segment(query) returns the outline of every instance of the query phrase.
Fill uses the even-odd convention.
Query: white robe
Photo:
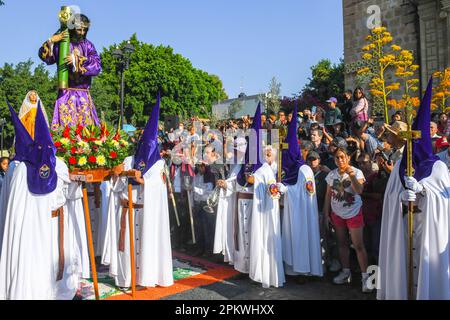
[[[450,224],[449,220],[450,212],[450,176],[446,165],[438,160],[434,165],[430,176],[420,181],[426,192],[425,196],[417,195],[416,204],[421,212],[414,215],[414,226],[413,243],[414,253],[413,257],[414,273],[415,296],[417,300],[426,300],[430,299],[437,300],[450,299],[450,276],[449,271],[450,259],[449,242]],[[408,298],[408,238],[407,215],[402,216],[402,203],[400,197],[401,192],[405,190],[399,176],[399,161],[395,166],[387,185],[384,199],[379,259],[379,289],[377,293],[377,299],[404,300]]]
[[[76,271],[73,265],[73,253],[71,245],[73,231],[70,227],[70,219],[65,219],[65,272],[61,281],[56,281],[58,262],[58,218],[52,218],[51,212],[64,205],[66,180],[68,176],[67,166],[57,158],[56,170],[58,175],[57,189],[46,195],[36,195],[29,192],[27,180],[27,169],[25,163],[20,163],[14,171],[10,186],[10,195],[7,206],[4,233],[4,238],[0,260],[0,300],[29,300],[40,299],[44,300],[59,299],[72,299],[78,287]]]
[[[82,200],[77,197],[74,186],[78,185],[70,181],[68,168],[65,163],[57,159],[56,166],[56,171],[58,175],[58,182],[56,190],[52,193],[53,197],[53,201],[51,210],[56,210],[63,206],[64,224],[64,271],[62,279],[56,282],[55,300],[72,300],[79,286],[79,280],[82,274],[82,260],[77,239],[77,235],[79,232],[79,222],[77,218],[76,211],[69,207],[69,202],[78,203],[77,207],[81,206],[82,211]],[[59,217],[52,218],[53,238],[53,253],[54,269],[58,271],[59,253]],[[77,200],[67,200],[75,198]],[[89,271],[89,265],[87,267]]]
[[[133,203],[143,204],[143,209],[134,209],[134,221],[136,276],[137,285],[148,287],[173,285],[173,275],[167,191],[166,186],[161,178],[164,167],[164,160],[159,160],[151,167],[143,177],[145,185],[133,186]],[[119,178],[116,182],[111,184],[112,190],[109,203],[108,220],[106,231],[107,235],[103,252],[102,263],[110,266],[109,274],[115,279],[116,285],[120,287],[131,287],[131,273],[130,260],[128,214],[126,221],[126,229],[124,241],[124,253],[118,250],[120,226],[120,220],[122,212],[121,199],[128,199],[127,182],[126,178]],[[128,157],[125,161],[125,171],[133,168],[133,157]]]
[[[236,192],[232,199],[235,207],[237,201],[238,229],[239,230],[235,231],[234,220],[234,211],[232,221],[233,227],[231,236],[233,237],[233,249],[234,269],[242,273],[249,274],[250,270],[250,251],[251,229],[251,224],[253,205],[253,199],[237,199],[237,192],[252,195],[253,191],[253,186],[241,187],[235,179],[234,186]],[[238,235],[238,250],[236,250],[234,236],[236,231]]]
[[[296,275],[301,274],[317,276],[323,276],[319,226],[319,222],[317,202],[315,191],[315,182],[314,175],[309,166],[304,165],[299,168],[297,184],[290,186],[286,186],[287,190],[284,196],[284,205],[282,224],[282,245],[283,259],[285,263],[285,272],[289,275]],[[314,188],[314,192],[309,192],[306,188],[307,183],[311,184]]]
[[[71,182],[68,187],[68,192],[66,204],[67,211],[72,221],[75,234],[74,235],[75,241],[74,239],[75,250],[79,258],[79,271],[83,279],[90,279],[90,262],[85,220],[82,189],[76,182]]]
[[[236,165],[231,172],[229,178],[226,180],[228,189],[220,191],[220,196],[217,210],[215,234],[213,254],[222,254],[224,257],[224,261],[229,263],[232,266],[234,262],[234,253],[235,249],[234,242],[234,215],[236,204],[236,193],[233,191],[236,190],[236,179],[242,165]]]
[[[92,235],[93,246],[94,248],[95,256],[101,256],[102,252],[102,246],[101,242],[104,237],[101,233],[102,223],[102,204],[97,208],[94,194],[88,197],[88,203],[90,214],[90,219]],[[87,184],[87,192],[93,194],[95,191],[93,184]]]
[[[282,248],[280,218],[279,205],[279,201],[272,199],[268,192],[268,183],[276,183],[275,176],[271,167],[266,163],[254,173],[255,182],[254,187],[253,208],[251,222],[250,249],[250,278],[255,281],[262,283],[263,287],[267,288],[271,286],[278,287],[283,286],[285,279],[282,256]]]
[[[3,235],[6,216],[6,211],[8,203],[10,192],[10,186],[13,175],[15,168],[21,163],[18,161],[10,161],[9,165],[4,178],[0,195],[0,255],[1,257],[2,247]]]

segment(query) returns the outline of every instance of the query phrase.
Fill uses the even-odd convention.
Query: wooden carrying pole
[[[98,280],[95,261],[95,256],[92,237],[92,233],[90,221],[90,217],[88,201],[88,197],[86,184],[84,181],[82,187],[83,195],[83,199],[85,218],[86,227],[86,231],[88,239],[90,262],[92,270],[92,275],[94,286],[95,296],[96,300],[99,300]]]

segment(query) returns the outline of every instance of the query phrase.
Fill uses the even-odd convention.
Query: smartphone
[[[311,112],[313,115],[316,114],[317,110],[317,106],[313,106],[311,109]]]

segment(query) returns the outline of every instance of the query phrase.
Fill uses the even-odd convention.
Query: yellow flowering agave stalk
[[[450,112],[450,106],[448,106],[448,101],[450,97],[450,66],[443,71],[434,72],[433,77],[438,79],[439,83],[433,90],[432,105],[432,109],[434,110],[438,109],[442,112],[446,113]]]
[[[367,64],[377,66],[372,68],[364,67],[358,70],[358,75],[367,75],[370,79],[369,85],[370,92],[374,99],[381,102],[384,108],[385,122],[388,123],[389,119],[388,111],[390,107],[399,108],[404,104],[388,98],[395,92],[401,89],[401,83],[394,81],[389,84],[386,75],[389,70],[394,70],[396,77],[402,79],[405,87],[405,92],[402,98],[406,101],[411,100],[410,92],[418,90],[417,84],[418,80],[413,78],[415,72],[419,67],[413,64],[413,55],[411,51],[407,50],[403,50],[400,46],[395,44],[389,45],[393,40],[391,33],[387,31],[386,27],[379,27],[371,30],[370,34],[365,38],[369,43],[362,48],[362,58]]]

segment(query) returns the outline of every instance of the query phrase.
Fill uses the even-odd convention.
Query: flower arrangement
[[[270,181],[268,185],[268,192],[272,199],[274,200],[278,200],[281,198],[281,194],[279,189],[275,181]]]
[[[65,162],[71,171],[75,169],[85,170],[102,168],[106,169],[110,169],[122,164],[125,158],[128,156],[130,144],[128,140],[128,135],[123,131],[118,131],[109,127],[104,123],[100,127],[92,125],[84,127],[82,126],[61,128],[52,132],[52,137],[57,151],[56,156]]]

